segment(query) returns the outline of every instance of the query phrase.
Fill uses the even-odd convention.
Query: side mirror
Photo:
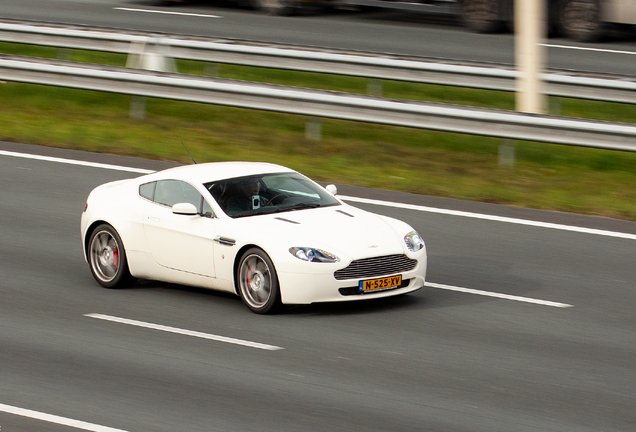
[[[330,194],[335,196],[337,193],[337,188],[334,184],[330,184],[325,187],[325,188]]]
[[[189,203],[177,203],[172,206],[172,211],[174,214],[183,215],[195,215],[199,214],[197,209],[193,204]]]

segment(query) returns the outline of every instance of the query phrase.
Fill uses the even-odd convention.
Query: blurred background
[[[320,180],[432,195],[632,219],[636,217],[633,187],[634,157],[631,153],[550,145],[539,142],[513,141],[477,136],[305,117],[149,98],[142,101],[120,95],[9,83],[0,88],[4,102],[1,114],[2,140],[134,155],[187,162],[180,143],[184,141],[199,160],[266,160],[288,165]],[[513,0],[424,1],[420,3],[377,0],[291,1],[284,0],[222,1],[139,1],[53,0],[48,2],[4,0],[0,17],[16,23],[28,21],[78,26],[88,29],[97,27],[160,35],[181,35],[254,44],[325,50],[401,59],[515,69],[514,15]],[[3,53],[122,66],[137,66],[211,77],[328,90],[388,98],[511,110],[515,109],[516,92],[432,84],[248,66],[229,63],[178,60],[157,66],[140,63],[138,54],[153,47],[131,44],[129,55],[4,42],[0,47]],[[584,78],[602,75],[615,81],[633,81],[636,13],[634,2],[623,0],[546,1],[542,16],[539,70],[552,69]],[[636,112],[632,103],[544,96],[540,112],[560,116],[629,123],[634,123]]]
[[[0,366],[0,431],[100,431],[572,431],[634,431],[636,423],[635,321],[636,157],[636,0],[549,0],[543,3],[518,0],[423,0],[419,2],[376,0],[231,0],[163,1],[138,0],[0,0]],[[60,158],[155,170],[192,162],[184,146],[197,162],[235,160],[266,161],[288,166],[322,182],[337,183],[341,195],[410,204],[390,206],[356,202],[362,208],[404,220],[423,236],[430,254],[426,289],[384,302],[300,306],[267,318],[249,313],[234,296],[145,280],[130,289],[113,291],[97,288],[83,259],[78,227],[87,194],[99,184],[138,175],[134,172],[55,163]],[[270,352],[90,319],[91,312],[274,345],[285,349]],[[199,83],[189,90],[169,84],[178,81]],[[520,5],[545,7],[518,14]],[[241,88],[230,96],[215,88]],[[535,102],[519,103],[529,93]]]

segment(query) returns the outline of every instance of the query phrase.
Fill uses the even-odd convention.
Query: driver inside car
[[[232,212],[239,212],[257,209],[266,205],[267,202],[265,198],[259,195],[261,185],[258,179],[255,178],[251,179],[240,180],[237,185],[238,187],[238,193],[230,198],[227,203],[227,211]]]

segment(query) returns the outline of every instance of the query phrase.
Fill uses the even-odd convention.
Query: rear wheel
[[[502,0],[461,0],[461,15],[465,26],[474,31],[480,33],[491,33],[499,31],[504,27],[505,19]]]
[[[560,0],[558,10],[558,21],[561,32],[567,37],[582,42],[591,42],[600,39],[604,32],[604,26],[600,19],[600,4],[599,0]]]
[[[126,253],[122,241],[115,229],[111,226],[107,224],[102,224],[97,227],[91,235],[88,246],[88,259],[90,268],[93,275],[99,284],[107,288],[119,288],[131,284],[134,280],[129,271],[127,261]]]
[[[239,263],[237,271],[237,280],[239,292],[243,301],[250,310],[256,313],[262,314],[274,312],[279,309],[281,305],[279,285],[276,271],[272,262],[268,255],[262,250],[258,248],[251,248],[244,253]]]

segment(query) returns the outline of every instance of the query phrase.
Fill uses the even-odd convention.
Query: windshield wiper
[[[319,203],[298,203],[293,205],[282,208],[285,210],[294,210],[311,209],[316,208],[321,206],[321,204]]]
[[[269,206],[260,208],[260,213],[256,214],[269,214],[285,212],[298,210],[311,209],[323,206],[319,203],[299,203],[288,206],[281,207],[277,206]]]

